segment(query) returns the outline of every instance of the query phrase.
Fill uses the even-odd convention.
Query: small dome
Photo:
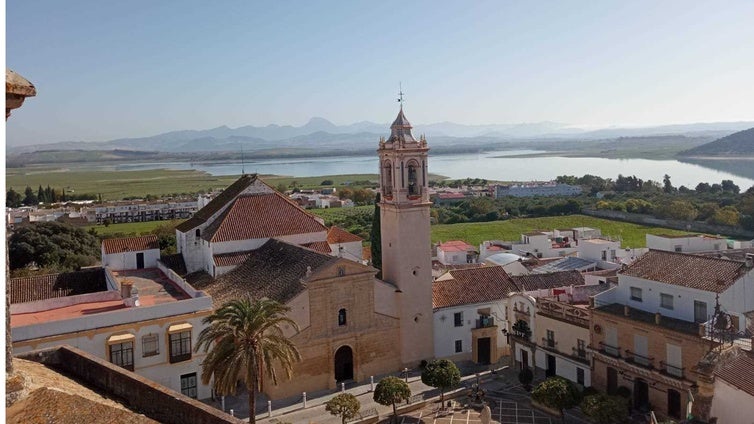
[[[518,261],[523,258],[518,255],[511,253],[499,253],[490,256],[483,260],[486,262],[502,266],[504,266],[514,262]]]

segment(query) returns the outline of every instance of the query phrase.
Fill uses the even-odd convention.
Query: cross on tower
[[[401,102],[401,108],[403,103],[404,102],[403,97],[404,93],[402,91],[402,85],[403,84],[399,83],[399,97],[397,100],[400,104]]]

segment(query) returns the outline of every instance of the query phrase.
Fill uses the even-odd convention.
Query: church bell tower
[[[412,366],[424,359],[429,360],[434,357],[433,332],[430,219],[430,205],[428,189],[428,147],[423,135],[417,141],[411,133],[412,126],[404,115],[402,104],[400,110],[391,127],[391,135],[387,140],[380,138],[379,145],[381,202],[380,202],[382,269],[382,279],[398,287],[398,301],[400,306],[401,358],[405,366]]]

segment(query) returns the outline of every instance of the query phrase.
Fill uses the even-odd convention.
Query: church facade
[[[278,300],[290,308],[289,316],[298,324],[299,331],[285,330],[301,353],[302,360],[294,366],[294,377],[274,385],[266,379],[263,391],[272,399],[300,396],[302,392],[336,388],[342,382],[369,382],[369,377],[393,373],[433,358],[432,325],[432,287],[429,221],[429,199],[427,191],[427,147],[425,139],[415,140],[402,110],[391,127],[391,138],[379,141],[383,279],[375,278],[378,270],[362,263],[356,251],[360,242],[337,228],[328,229],[316,218],[254,176],[245,175],[176,229],[177,241],[189,284],[212,295],[215,309],[229,300],[245,296]]]

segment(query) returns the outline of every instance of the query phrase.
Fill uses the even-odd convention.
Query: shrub
[[[532,392],[532,399],[544,405],[561,411],[575,407],[580,402],[580,395],[576,387],[568,380],[562,377],[556,376],[548,379],[538,385]]]

